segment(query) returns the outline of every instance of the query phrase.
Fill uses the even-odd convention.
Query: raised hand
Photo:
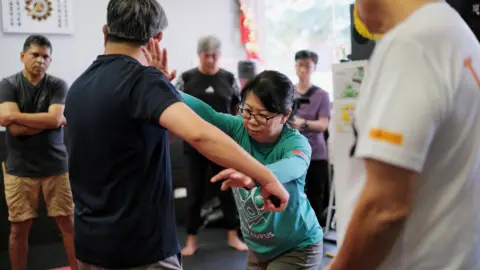
[[[158,70],[165,74],[165,75],[171,82],[176,76],[176,70],[174,69],[171,71],[168,70],[168,55],[165,47],[162,51],[160,48],[159,40],[151,38],[146,46],[142,46],[142,51],[145,56],[147,60],[148,65],[154,67]]]

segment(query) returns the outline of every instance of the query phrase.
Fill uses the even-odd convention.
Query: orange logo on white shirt
[[[464,61],[464,66],[471,71],[472,75],[473,75],[476,82],[479,87],[480,87],[480,77],[475,70],[473,66],[472,60],[471,56]]]
[[[381,141],[396,145],[402,145],[403,143],[404,136],[401,134],[388,131],[381,129],[371,129],[369,133],[369,137],[374,140]]]

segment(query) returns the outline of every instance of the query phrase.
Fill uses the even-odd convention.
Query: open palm
[[[158,40],[151,38],[146,46],[142,46],[142,51],[147,59],[148,65],[154,67],[158,70],[165,74],[165,75],[171,82],[176,76],[176,70],[174,69],[171,71],[168,70],[168,56],[166,48],[160,50],[160,45]]]

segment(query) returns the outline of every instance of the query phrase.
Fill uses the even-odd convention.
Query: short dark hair
[[[266,70],[257,75],[245,85],[241,92],[242,94],[242,103],[245,101],[247,94],[251,92],[255,94],[260,100],[268,111],[272,113],[278,113],[285,114],[292,108],[294,101],[294,97],[295,91],[294,86],[290,79],[285,75],[276,71]]]
[[[30,35],[25,41],[23,47],[23,51],[25,52],[33,45],[37,45],[43,47],[47,47],[50,49],[50,53],[52,53],[52,46],[50,41],[49,40],[49,39],[42,35]]]
[[[311,59],[314,64],[317,65],[318,63],[318,56],[315,52],[308,50],[300,50],[302,51],[298,51],[295,55],[295,61],[300,60],[302,60]]]
[[[107,41],[118,43],[129,43],[137,46],[141,46],[148,43],[149,39],[163,31],[168,26],[168,21],[164,10],[157,0],[110,0],[107,9]]]

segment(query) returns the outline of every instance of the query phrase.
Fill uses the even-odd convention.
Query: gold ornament
[[[32,17],[32,19],[40,21],[48,19],[51,15],[53,9],[52,6],[51,0],[26,0],[26,8],[28,16]]]

